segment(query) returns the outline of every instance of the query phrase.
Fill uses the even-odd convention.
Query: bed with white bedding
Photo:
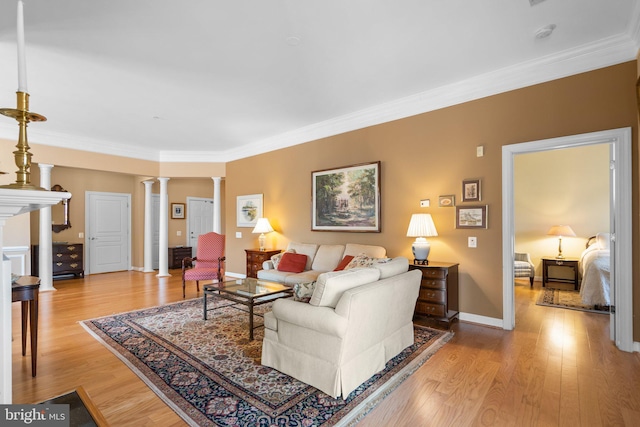
[[[587,243],[587,248],[583,251],[580,261],[580,270],[582,277],[580,292],[583,304],[589,305],[610,306],[610,245],[609,233],[598,233],[597,235],[589,239]]]

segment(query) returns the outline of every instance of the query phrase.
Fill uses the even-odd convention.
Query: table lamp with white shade
[[[422,213],[418,214],[413,214],[411,218],[407,233],[407,237],[417,237],[412,246],[412,250],[414,255],[414,264],[419,264],[428,265],[428,257],[430,250],[430,244],[425,237],[438,236],[431,214]]]
[[[259,241],[259,247],[260,251],[265,251],[265,233],[269,233],[274,231],[267,218],[259,218],[252,232],[256,234],[260,232]]]
[[[553,225],[546,235],[558,236],[559,240],[558,250],[559,252],[555,259],[563,259],[565,258],[562,253],[562,237],[575,237],[576,235],[570,226],[566,225]]]

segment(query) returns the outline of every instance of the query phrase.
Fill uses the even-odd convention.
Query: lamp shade
[[[274,230],[270,224],[268,219],[266,218],[259,218],[257,221],[256,225],[253,230],[252,233],[266,233],[273,232]]]
[[[550,229],[547,234],[547,235],[564,237],[575,237],[576,235],[575,233],[570,226],[566,225],[555,225],[550,228]]]
[[[407,237],[419,237],[438,236],[433,220],[430,214],[413,214],[411,218],[409,226],[407,232]]]

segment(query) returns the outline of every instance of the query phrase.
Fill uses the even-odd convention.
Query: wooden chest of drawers
[[[267,250],[261,251],[258,249],[245,249],[246,255],[246,276],[248,277],[257,278],[257,272],[262,269],[263,262],[269,260],[272,256],[277,254],[281,252],[281,250]]]
[[[62,276],[72,275],[76,277],[84,277],[83,258],[83,244],[79,243],[53,243],[52,248],[52,276],[55,278]],[[32,245],[32,275],[39,276],[39,245]]]
[[[428,316],[444,322],[451,323],[453,319],[458,317],[458,264],[451,263],[431,262],[427,265],[410,265],[409,270],[421,270],[422,276],[420,290],[414,314],[417,316]]]
[[[168,247],[168,268],[173,269],[180,269],[182,266],[182,260],[186,257],[192,257],[192,247]]]

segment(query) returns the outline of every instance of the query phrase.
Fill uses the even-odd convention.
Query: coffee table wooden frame
[[[254,329],[264,326],[263,324],[254,326],[254,315],[262,317],[262,315],[254,313],[254,307],[260,305],[273,301],[280,298],[290,297],[294,294],[292,288],[278,283],[265,281],[252,278],[246,278],[218,283],[208,284],[203,287],[203,316],[204,320],[208,320],[207,315],[208,311],[213,311],[217,309],[229,306],[249,313],[249,341],[254,339]],[[247,310],[234,306],[234,304],[229,304],[213,308],[207,308],[207,296],[214,297],[230,301],[234,303],[244,305]]]

